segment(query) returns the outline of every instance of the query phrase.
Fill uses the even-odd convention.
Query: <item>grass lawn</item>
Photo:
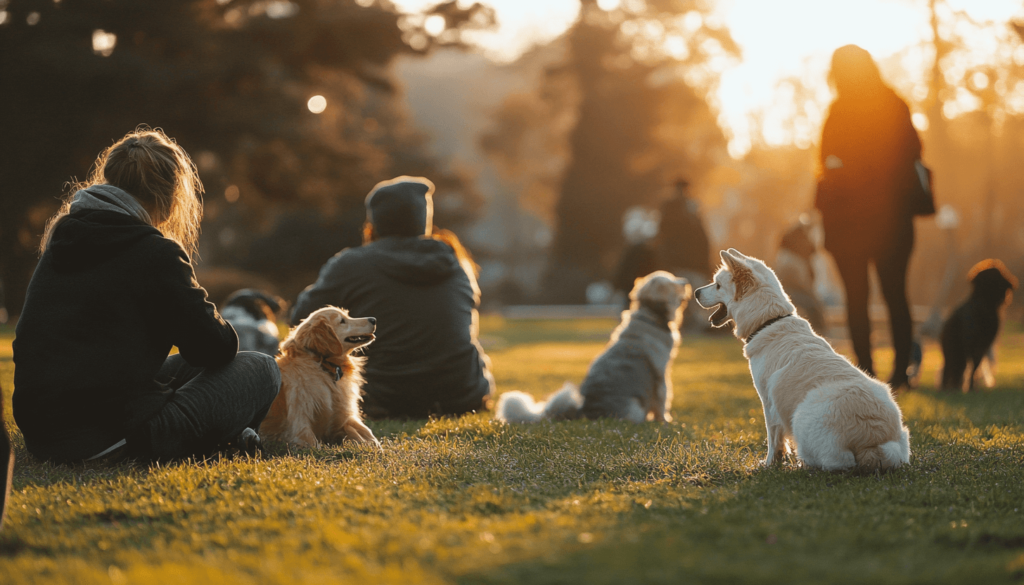
[[[757,468],[766,451],[763,417],[738,340],[726,336],[686,338],[675,365],[674,422],[667,425],[580,421],[515,428],[494,423],[486,415],[422,422],[369,424],[383,443],[384,454],[345,445],[254,460],[234,459],[144,467],[96,465],[56,467],[34,461],[20,446],[9,520],[0,538],[0,583],[532,583],[1007,583],[1024,581],[1024,336],[1019,327],[1004,333],[996,389],[968,395],[937,394],[932,386],[942,357],[935,346],[927,347],[923,388],[899,398],[911,432],[912,464],[885,476],[807,471],[790,462],[776,469]],[[567,379],[578,382],[615,323],[608,321],[514,323],[488,317],[482,324],[500,390],[519,389],[545,396]],[[0,330],[0,379],[8,406],[12,387],[11,330]],[[892,354],[879,350],[878,363],[890,362]]]

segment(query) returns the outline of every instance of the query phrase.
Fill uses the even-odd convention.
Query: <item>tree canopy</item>
[[[439,222],[472,214],[476,198],[459,177],[444,173],[423,148],[424,138],[411,128],[397,95],[389,64],[399,55],[425,52],[440,44],[460,44],[460,30],[493,24],[493,12],[478,3],[464,9],[453,0],[434,7],[428,15],[402,16],[389,3],[370,0],[163,0],[155,3],[130,0],[0,0],[0,186],[0,250],[0,275],[6,285],[8,306],[17,314],[45,219],[51,214],[70,179],[85,176],[98,153],[139,124],[162,128],[191,154],[206,185],[208,226],[231,221],[236,232],[268,231],[282,211],[311,209],[322,218],[338,218],[357,207],[373,183],[399,173],[430,175],[439,186]],[[202,248],[232,262],[245,262],[244,254],[217,249],[230,238],[216,238]],[[317,94],[327,101],[322,113],[314,114],[306,101]],[[428,16],[443,17],[443,29],[424,27]],[[319,264],[324,257],[296,259]]]
[[[494,128],[482,138],[482,145],[506,176],[532,174],[536,178],[523,187],[528,196],[547,195],[547,203],[529,202],[551,216],[556,229],[545,288],[552,302],[582,302],[587,283],[608,277],[622,248],[621,221],[626,208],[642,204],[656,207],[672,180],[684,176],[696,184],[725,154],[726,142],[707,100],[726,61],[739,53],[727,30],[711,16],[707,3],[687,0],[650,0],[646,2],[624,2],[605,10],[594,0],[583,1],[580,18],[564,37],[565,56],[547,69],[536,91],[511,96],[495,117]],[[552,155],[568,160],[564,168],[551,168]]]

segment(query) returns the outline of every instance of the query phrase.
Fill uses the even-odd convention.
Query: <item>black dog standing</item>
[[[964,374],[969,361],[971,366],[967,391],[973,390],[974,378],[981,361],[989,352],[999,331],[1001,309],[1009,300],[1011,291],[1017,287],[1017,280],[1000,260],[988,259],[975,265],[967,275],[973,288],[969,299],[958,307],[944,324],[940,337],[944,360],[942,375],[942,389],[963,390]]]
[[[14,464],[14,454],[7,430],[4,415],[4,406],[2,389],[0,392],[0,529],[2,529],[6,515],[6,506],[8,497],[11,490]]]

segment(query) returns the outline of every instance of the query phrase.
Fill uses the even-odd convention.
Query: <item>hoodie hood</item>
[[[46,250],[51,256],[55,270],[62,271],[77,270],[94,266],[115,256],[146,237],[162,235],[157,229],[123,213],[104,210],[85,210],[71,213],[59,220],[59,224],[54,230]]]
[[[386,237],[364,246],[367,253],[373,252],[373,261],[381,272],[394,279],[408,284],[427,285],[443,281],[455,274],[461,267],[452,248],[443,242],[427,237]]]

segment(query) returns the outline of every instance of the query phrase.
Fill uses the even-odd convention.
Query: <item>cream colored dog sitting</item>
[[[735,335],[744,342],[744,355],[748,358],[754,384],[762,402],[768,437],[768,452],[764,465],[771,465],[795,444],[797,456],[804,464],[829,470],[893,468],[909,462],[910,455],[909,434],[888,386],[868,376],[834,351],[827,341],[814,333],[807,321],[798,316],[775,275],[763,262],[732,250],[720,252],[724,265],[716,274],[712,283],[695,291],[694,296],[700,307],[715,308],[711,323],[718,328],[733,320]]]
[[[363,424],[360,414],[361,389],[363,382],[361,372],[365,358],[352,356],[352,351],[374,341],[375,318],[352,318],[344,310],[333,307],[325,307],[313,313],[292,330],[281,346],[281,355],[277,357],[282,382],[280,391],[259,429],[259,434],[268,441],[281,441],[293,446],[313,447],[319,442],[340,441],[344,439],[381,446],[370,429]]]

